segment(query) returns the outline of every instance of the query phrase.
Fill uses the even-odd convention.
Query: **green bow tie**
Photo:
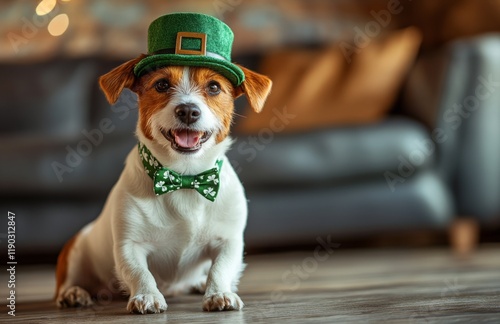
[[[196,175],[182,175],[162,166],[159,162],[151,153],[144,144],[139,143],[139,153],[146,172],[153,180],[155,194],[159,195],[172,192],[181,189],[192,189],[196,190],[207,199],[213,202],[216,198],[219,190],[220,182],[219,175],[223,160],[217,160],[215,167],[211,169]]]

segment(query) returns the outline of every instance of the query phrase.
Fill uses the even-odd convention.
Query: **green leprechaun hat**
[[[232,30],[223,22],[211,16],[195,13],[174,13],[159,17],[150,24],[148,31],[148,56],[140,61],[134,68],[134,74],[139,77],[157,68],[174,65],[186,66],[205,67],[215,70],[225,76],[233,85],[238,86],[244,81],[244,73],[240,68],[231,62],[231,50],[234,36]]]

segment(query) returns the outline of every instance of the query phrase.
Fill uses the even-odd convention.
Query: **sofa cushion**
[[[448,189],[433,170],[429,169],[418,173],[393,192],[389,190],[383,181],[368,181],[364,183],[313,189],[306,191],[300,189],[260,190],[249,190],[247,196],[249,200],[249,214],[245,237],[246,246],[257,248],[282,247],[293,245],[310,245],[318,243],[317,239],[330,237],[333,243],[346,238],[359,238],[367,235],[427,229],[442,229],[446,227],[455,213],[452,196]]]
[[[0,103],[0,109],[4,115],[0,120],[0,134],[4,136],[31,135],[73,136],[83,128],[88,127],[88,107],[91,106],[89,93],[85,90],[93,83],[97,82],[94,72],[95,64],[87,61],[55,60],[36,64],[10,64],[1,66],[0,82],[2,86],[2,99]]]
[[[299,134],[278,134],[268,133],[255,136],[238,137],[228,155],[245,186],[249,187],[290,185],[305,186],[309,185],[314,186],[354,180],[358,178],[375,177],[383,179],[386,175],[400,177],[401,183],[419,169],[425,168],[435,159],[434,146],[426,129],[420,123],[401,117],[393,117],[379,123],[369,125],[334,128]]]
[[[0,176],[2,180],[0,184],[0,191],[3,197],[46,197],[56,195],[60,197],[100,197],[108,192],[116,181],[122,171],[126,155],[138,142],[132,134],[128,137],[118,136],[113,133],[98,135],[94,132],[94,144],[84,135],[78,138],[71,140],[63,138],[52,138],[47,136],[31,137],[18,137],[0,140]],[[97,131],[93,129],[88,132]]]

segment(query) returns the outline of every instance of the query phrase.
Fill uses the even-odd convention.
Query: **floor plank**
[[[350,250],[334,249],[329,253],[320,247],[309,251],[251,256],[246,258],[248,265],[240,285],[240,295],[247,306],[240,312],[201,312],[201,295],[185,295],[166,299],[169,306],[166,313],[140,316],[125,313],[126,300],[101,300],[95,307],[84,309],[57,309],[51,300],[54,287],[54,270],[52,266],[30,267],[18,265],[16,276],[16,317],[8,316],[5,305],[0,316],[0,322],[11,323],[224,323],[274,323],[278,322],[297,323],[355,323],[359,322],[388,323],[500,323],[500,245],[481,246],[469,259],[459,259],[453,256],[448,249],[390,250]],[[8,276],[2,272],[0,279],[2,301],[6,301]]]

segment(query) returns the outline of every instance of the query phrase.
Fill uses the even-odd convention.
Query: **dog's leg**
[[[194,294],[198,294],[205,295],[208,273],[212,263],[210,260],[200,265],[193,277],[190,292]]]
[[[234,292],[236,284],[243,268],[242,260],[243,250],[243,244],[241,240],[225,240],[215,248],[211,250],[212,264],[208,275],[205,294],[203,300],[203,310],[208,311],[237,310],[242,309],[244,305],[239,296]]]
[[[148,250],[133,242],[127,241],[117,245],[115,248],[115,258],[117,274],[130,291],[130,298],[127,307],[128,312],[144,314],[149,313],[159,313],[164,312],[167,308],[167,304],[164,297],[158,289],[154,278],[148,268],[147,260]]]
[[[85,281],[90,285],[89,281],[92,276],[88,273],[86,277],[82,272],[85,264],[83,260],[84,254],[81,242],[79,242],[80,234],[77,234],[69,241],[65,245],[58,258],[56,273],[56,279],[57,283],[55,300],[58,307],[82,307],[89,306],[93,304],[90,294],[86,290],[81,287]]]

